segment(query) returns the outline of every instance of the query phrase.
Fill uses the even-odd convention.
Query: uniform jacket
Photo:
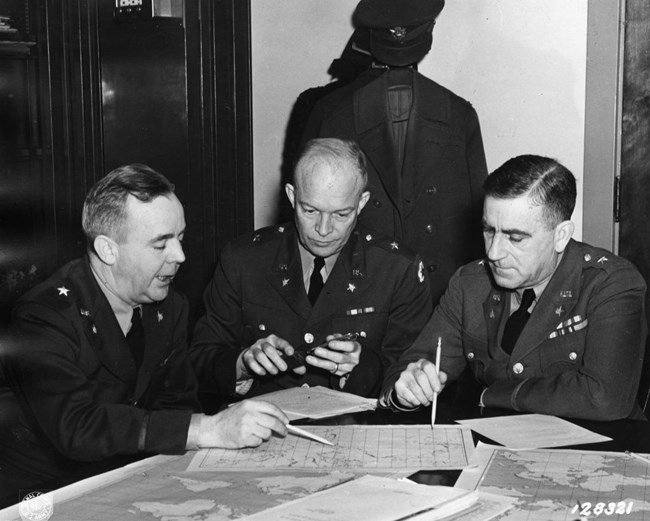
[[[482,184],[487,174],[487,169],[478,117],[471,104],[418,72],[412,71],[412,90],[413,102],[407,131],[403,164],[400,169],[395,160],[388,100],[388,74],[370,70],[363,73],[352,83],[339,89],[318,102],[308,122],[304,140],[316,137],[335,137],[357,141],[368,159],[370,200],[361,213],[359,222],[404,243],[420,255],[430,276],[433,303],[437,303],[454,271],[464,264],[481,255],[480,214],[482,206]]]
[[[645,281],[631,263],[606,251],[571,240],[559,265],[537,303],[510,356],[500,348],[503,329],[509,314],[510,293],[494,285],[487,262],[479,261],[463,266],[452,278],[439,306],[415,343],[388,372],[382,396],[386,396],[408,363],[425,357],[433,361],[437,337],[442,336],[441,368],[453,382],[468,363],[478,381],[487,388],[483,396],[484,406],[594,420],[611,420],[629,417],[642,418],[636,399],[644,352],[647,330],[644,308]]]
[[[2,361],[6,378],[13,394],[5,388],[1,398],[8,411],[15,402],[20,407],[15,423],[8,425],[4,417],[1,436],[4,442],[0,448],[0,474],[7,474],[13,462],[20,470],[45,479],[54,477],[86,462],[98,461],[124,454],[153,453],[179,453],[184,451],[192,411],[198,407],[196,381],[187,358],[187,326],[188,306],[185,298],[172,290],[163,302],[142,306],[142,321],[146,339],[143,363],[138,373],[125,337],[109,304],[93,276],[87,257],[69,263],[47,280],[26,294],[16,305],[12,319],[15,347],[3,351]]]
[[[357,332],[362,348],[360,364],[352,371],[345,385],[344,391],[366,396],[377,396],[385,369],[413,342],[430,315],[430,293],[421,260],[396,242],[377,238],[374,233],[356,229],[341,252],[314,307],[310,304],[305,291],[296,229],[292,223],[263,229],[235,240],[225,247],[213,278],[206,289],[204,297],[206,312],[196,325],[192,342],[191,355],[200,383],[201,390],[224,395],[233,395],[235,390],[235,362],[242,349],[271,334],[284,338],[296,349],[306,349],[323,342],[329,334]],[[248,396],[304,384],[319,385],[339,389],[339,377],[308,365],[307,375],[299,376],[290,371],[275,377],[257,378]]]

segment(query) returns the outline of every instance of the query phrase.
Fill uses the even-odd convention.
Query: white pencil
[[[441,356],[441,337],[438,337],[438,340],[436,352],[436,359],[435,363],[436,367],[436,373],[438,376],[440,372],[439,368],[440,366]],[[434,426],[436,417],[437,399],[438,394],[439,393],[435,392],[432,400],[431,419],[431,423],[432,427]]]
[[[299,428],[291,424],[287,424],[287,429],[291,432],[297,435],[309,438],[315,441],[328,445],[333,446],[331,442],[308,431]]]

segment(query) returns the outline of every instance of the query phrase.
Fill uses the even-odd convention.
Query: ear
[[[293,185],[289,183],[285,184],[285,192],[293,208],[295,209],[295,189]]]
[[[364,191],[361,195],[358,206],[357,213],[358,214],[360,213],[363,208],[364,208],[368,201],[370,196],[370,192],[368,191]]]
[[[119,255],[119,249],[116,242],[110,238],[104,235],[98,235],[93,242],[94,249],[97,255],[103,263],[111,266],[116,262]]]
[[[558,253],[562,253],[565,249],[574,232],[575,226],[573,222],[569,220],[560,223],[555,227],[554,236],[555,251]]]

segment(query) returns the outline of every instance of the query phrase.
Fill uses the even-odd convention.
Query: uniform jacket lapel
[[[107,370],[117,378],[134,387],[136,379],[136,367],[125,338],[109,303],[100,289],[87,261],[82,263],[79,279],[74,281],[76,288],[80,295],[79,310],[82,320],[82,325],[88,342]]]
[[[448,99],[441,95],[439,89],[432,89],[426,84],[432,81],[413,70],[412,82],[413,94],[413,102],[411,114],[409,121],[404,157],[403,197],[413,200],[421,193],[426,180],[434,178],[441,158],[444,146],[449,139],[449,130],[450,108]],[[409,205],[412,210],[416,205]]]
[[[333,310],[342,310],[356,290],[357,283],[366,278],[366,266],[365,251],[359,230],[355,229],[339,255],[332,271],[328,278],[321,294],[313,309],[313,315],[317,317],[329,317]]]
[[[522,357],[538,347],[556,328],[559,323],[569,318],[579,296],[581,271],[579,268],[581,264],[580,252],[575,243],[571,240],[559,265],[542,295],[538,300],[531,316],[513,349],[513,356]]]
[[[354,118],[355,132],[361,148],[377,172],[387,194],[391,199],[393,205],[401,211],[401,176],[396,169],[396,158],[392,147],[385,145],[392,142],[392,135],[391,122],[389,118],[390,111],[388,105],[387,82],[387,75],[385,72],[375,80],[354,92]]]
[[[294,224],[286,228],[267,278],[270,284],[295,312],[306,320],[310,316],[312,307],[307,297],[304,285],[301,261],[298,249],[298,239]]]

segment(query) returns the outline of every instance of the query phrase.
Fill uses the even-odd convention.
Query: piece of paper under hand
[[[560,418],[553,416],[538,414],[524,414],[518,415],[462,420],[456,421],[469,427],[474,431],[494,441],[512,449],[548,448],[604,442],[612,439],[583,428]]]
[[[296,387],[282,390],[258,396],[254,399],[272,403],[284,411],[291,420],[306,418],[319,419],[349,413],[375,409],[377,405],[377,400],[366,398],[356,395],[330,389],[320,386],[312,387]]]
[[[386,521],[426,519],[433,521],[461,512],[471,507],[477,500],[477,492],[448,487],[422,485],[407,481],[371,476],[364,476],[358,479],[281,505],[242,519],[252,521],[256,520],[273,521],[338,521],[361,520]]]

